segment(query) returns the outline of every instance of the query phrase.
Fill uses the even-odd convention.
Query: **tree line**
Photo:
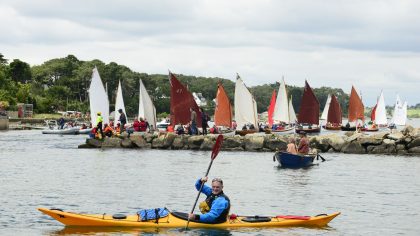
[[[17,103],[27,103],[34,104],[34,113],[54,113],[58,111],[71,110],[85,112],[89,111],[89,97],[88,93],[93,67],[97,67],[103,83],[107,85],[108,97],[111,106],[110,111],[114,110],[114,106],[118,81],[121,81],[126,111],[129,116],[135,116],[138,112],[139,80],[141,79],[153,100],[158,114],[167,114],[170,110],[170,84],[167,74],[150,74],[135,72],[126,66],[111,62],[107,64],[99,60],[84,61],[80,60],[73,55],[49,60],[40,65],[31,66],[27,63],[18,59],[8,60],[0,52],[0,101],[9,106],[9,110],[15,110]],[[232,80],[215,77],[205,77],[177,74],[177,78],[193,92],[202,93],[208,104],[204,109],[212,115],[214,111],[214,105],[212,101],[216,95],[218,82],[222,83],[233,105],[235,84]],[[267,111],[273,90],[278,90],[280,83],[274,83],[255,86],[249,88],[256,100],[259,113]],[[349,96],[341,89],[326,87],[313,89],[320,103],[320,112],[322,112],[329,94],[335,94],[341,104],[344,115],[346,117]],[[298,112],[304,87],[287,86],[287,94],[293,98],[293,105],[296,112]]]

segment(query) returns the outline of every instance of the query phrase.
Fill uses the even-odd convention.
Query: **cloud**
[[[49,59],[73,54],[82,60],[99,59],[107,62],[114,61],[128,66],[136,71],[150,73],[166,73],[168,68],[177,73],[228,78],[234,80],[237,71],[249,86],[278,81],[283,74],[288,84],[302,86],[306,78],[313,87],[329,86],[339,87],[348,92],[353,84],[362,92],[367,104],[372,105],[383,88],[387,102],[398,92],[412,103],[420,102],[415,89],[419,85],[420,43],[420,28],[414,23],[420,21],[420,2],[407,0],[401,1],[346,1],[342,0],[328,1],[272,1],[268,0],[256,1],[187,0],[177,1],[136,1],[132,0],[112,1],[79,0],[71,1],[44,0],[36,1],[11,0],[0,3],[0,28],[4,33],[0,39],[5,58],[19,58],[33,64],[39,64]]]

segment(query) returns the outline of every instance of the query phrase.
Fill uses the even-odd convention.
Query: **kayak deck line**
[[[170,214],[157,220],[139,221],[138,215],[127,215],[125,219],[114,219],[113,215],[105,214],[83,214],[63,211],[59,209],[54,209],[38,208],[38,210],[45,214],[50,216],[56,220],[67,226],[73,226],[120,227],[160,228],[180,228],[185,227],[187,220],[179,216],[179,213],[175,212],[170,212]],[[299,216],[271,216],[267,221],[255,222],[250,222],[243,216],[237,216],[233,219],[229,219],[225,222],[216,224],[212,224],[190,221],[189,227],[198,228],[224,228],[247,227],[319,227],[323,227],[341,213],[339,211],[328,215],[324,214],[310,217],[306,216],[300,216],[304,218],[299,219]]]

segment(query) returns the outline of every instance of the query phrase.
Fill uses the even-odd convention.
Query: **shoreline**
[[[414,128],[411,126],[407,126],[402,130],[391,133],[389,131],[374,133],[367,135],[363,133],[349,132],[342,134],[331,133],[322,135],[308,136],[311,149],[318,153],[323,153],[327,152],[334,153],[365,154],[413,155],[420,156],[420,128]],[[160,135],[147,133],[143,134],[138,134],[134,133],[127,137],[126,133],[119,137],[105,138],[104,140],[90,139],[86,139],[86,143],[78,145],[78,148],[118,148],[151,149],[186,150],[201,150],[206,151],[211,150],[218,135],[177,135],[173,133],[160,134]],[[295,137],[294,134],[277,135],[273,134],[256,133],[243,136],[236,135],[229,137],[224,137],[224,141],[221,150],[228,151],[274,152],[277,151],[285,151],[287,147],[289,137]]]

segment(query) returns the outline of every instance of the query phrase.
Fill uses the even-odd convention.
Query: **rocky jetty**
[[[408,126],[401,131],[387,132],[380,132],[368,134],[352,132],[340,133],[331,133],[314,136],[309,136],[310,144],[311,148],[315,149],[319,152],[338,152],[356,154],[381,154],[404,155],[420,155],[420,128],[415,128]],[[120,137],[106,138],[103,140],[91,139],[87,139],[85,144],[79,145],[79,148],[116,148],[161,149],[184,150],[211,150],[216,141],[217,135],[196,136],[182,135],[177,135],[172,133],[162,134],[134,134],[129,135],[131,136],[123,135]],[[270,152],[286,150],[289,137],[298,138],[295,134],[283,135],[257,133],[244,136],[238,135],[224,138],[222,149],[226,151],[241,151]]]

